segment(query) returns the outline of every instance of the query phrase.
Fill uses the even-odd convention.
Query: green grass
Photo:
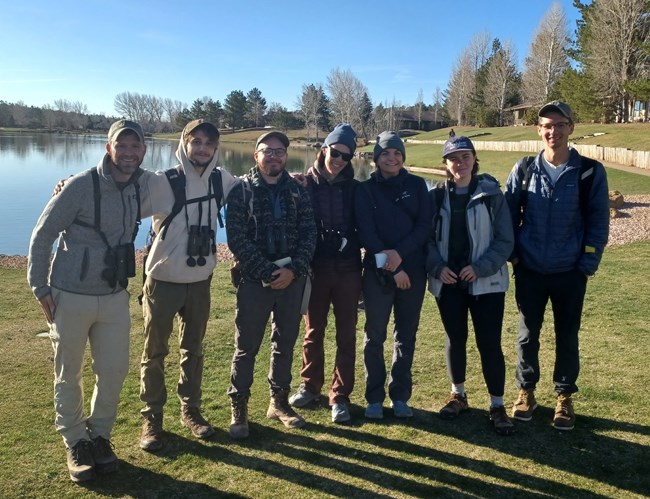
[[[354,422],[347,427],[331,424],[324,397],[320,406],[300,411],[309,420],[305,430],[291,431],[264,417],[267,404],[268,337],[259,355],[250,406],[251,438],[241,443],[228,438],[229,410],[226,392],[233,346],[235,294],[229,284],[227,264],[219,265],[213,281],[212,312],[205,344],[204,413],[218,430],[213,440],[196,442],[178,422],[179,404],[174,394],[178,373],[177,337],[172,336],[167,385],[170,395],[166,413],[167,447],[156,455],[138,449],[139,427],[138,371],[142,342],[142,318],[135,298],[138,279],[133,279],[131,369],[125,384],[113,441],[121,461],[119,472],[78,487],[68,479],[63,445],[53,426],[51,346],[48,339],[35,336],[46,329],[43,317],[25,282],[25,270],[0,269],[3,291],[0,296],[0,410],[3,428],[0,437],[0,497],[24,497],[265,497],[641,497],[650,495],[650,402],[645,392],[650,374],[650,327],[647,320],[650,298],[646,280],[650,241],[606,250],[600,271],[589,283],[581,336],[582,369],[575,403],[578,415],[575,431],[563,433],[551,429],[553,349],[552,317],[549,312],[542,336],[541,360],[542,378],[537,394],[540,405],[531,423],[517,423],[513,437],[496,437],[487,420],[488,399],[473,338],[469,340],[467,387],[472,410],[453,422],[439,420],[435,415],[450,390],[443,357],[443,333],[435,303],[429,294],[425,299],[414,364],[413,421],[399,422],[388,412],[384,422],[364,421],[362,345],[363,313],[358,328],[357,384],[352,397]],[[502,341],[507,365],[506,399],[510,404],[515,395],[514,375],[517,314],[511,290],[508,294]],[[329,373],[334,346],[331,326],[326,335]],[[87,364],[85,376],[86,395],[90,399],[92,375]],[[297,345],[293,374],[297,385],[300,349]]]
[[[570,139],[577,144],[595,144],[610,147],[622,147],[634,150],[650,150],[650,123],[610,124],[583,124],[577,123]],[[473,140],[486,141],[507,141],[540,140],[535,126],[519,126],[515,127],[495,127],[489,128],[467,127],[454,127],[456,135],[465,135]],[[450,128],[446,128],[419,134],[413,138],[424,140],[447,140]],[[604,133],[604,135],[592,136],[596,133]]]

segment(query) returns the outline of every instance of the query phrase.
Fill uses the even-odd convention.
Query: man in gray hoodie
[[[215,227],[219,209],[230,191],[240,181],[222,168],[215,168],[218,158],[219,130],[211,123],[199,118],[190,122],[183,129],[176,154],[179,164],[171,173],[180,176],[184,187],[185,202],[177,216],[171,216],[175,200],[174,192],[164,172],[146,173],[140,181],[144,188],[143,213],[153,213],[152,225],[156,235],[146,261],[146,279],[143,290],[144,345],[141,363],[140,397],[145,406],[141,411],[144,420],[139,446],[146,451],[157,451],[163,446],[163,411],[167,398],[164,361],[169,351],[169,342],[176,316],[179,324],[180,374],[177,391],[181,404],[181,422],[196,438],[205,439],[214,434],[214,429],[201,414],[203,359],[203,343],[210,312],[210,290],[212,275],[216,264]],[[214,175],[222,177],[216,184],[211,180]],[[221,189],[212,187],[221,184]]]
[[[92,479],[96,473],[107,473],[117,470],[117,459],[109,439],[116,417],[120,392],[129,367],[129,339],[130,327],[128,279],[135,271],[133,244],[140,217],[138,179],[142,173],[140,167],[146,151],[142,129],[137,123],[127,120],[118,120],[109,129],[105,155],[95,168],[76,175],[67,181],[60,194],[51,198],[33,230],[29,248],[28,281],[44,312],[54,351],[54,385],[55,425],[66,445],[69,474],[74,483]],[[84,415],[82,375],[85,348],[89,341],[95,382],[89,415]],[[51,262],[52,245],[59,238],[55,256]]]

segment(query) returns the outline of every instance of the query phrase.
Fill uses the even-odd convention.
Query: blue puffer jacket
[[[598,268],[609,234],[609,200],[606,173],[602,164],[597,163],[593,173],[594,177],[588,200],[587,216],[584,220],[581,211],[579,192],[579,176],[582,156],[572,148],[568,164],[553,186],[542,164],[542,151],[531,164],[526,207],[523,214],[521,208],[521,181],[524,173],[525,159],[518,161],[508,177],[505,195],[511,214],[515,236],[515,248],[511,259],[517,257],[526,268],[545,274],[564,272],[576,269],[586,275],[593,275]]]

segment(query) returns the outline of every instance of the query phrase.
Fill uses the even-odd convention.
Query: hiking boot
[[[346,403],[340,402],[341,403],[336,403],[332,406],[331,413],[332,422],[337,423],[341,423],[350,422],[351,418],[348,405]]]
[[[499,406],[490,408],[489,414],[490,420],[493,423],[495,431],[498,435],[505,436],[512,435],[514,432],[514,425],[508,416],[505,407],[503,405]]]
[[[575,423],[575,414],[572,403],[571,394],[558,394],[557,401],[553,423],[553,428],[560,430],[573,430]]]
[[[152,452],[160,450],[163,445],[163,413],[158,413],[154,414],[143,415],[144,419],[139,445],[141,449]]]
[[[446,420],[452,420],[458,417],[460,413],[469,409],[467,398],[466,394],[462,395],[457,393],[452,393],[446,402],[446,404],[440,409],[439,414],[439,418]]]
[[[71,480],[76,483],[86,481],[95,478],[95,465],[92,453],[92,443],[88,440],[80,440],[71,448],[67,448],[67,464]]]
[[[395,418],[409,418],[413,417],[413,413],[411,409],[406,402],[402,401],[394,401],[390,403],[394,413]]]
[[[301,428],[306,424],[304,419],[293,410],[288,401],[288,390],[284,390],[276,392],[272,395],[267,413],[267,418],[280,420],[287,428]]]
[[[526,389],[520,388],[519,390],[518,397],[513,406],[512,417],[521,421],[531,421],[533,412],[537,407],[536,400],[534,394],[534,389]]]
[[[319,399],[320,394],[315,394],[311,392],[306,388],[305,384],[301,384],[297,392],[289,398],[289,402],[292,406],[297,407],[304,407],[314,401]]]
[[[92,454],[95,464],[95,470],[101,474],[111,473],[117,470],[118,459],[116,455],[113,451],[114,447],[110,440],[99,436],[92,440]]]
[[[229,430],[229,435],[234,439],[244,439],[249,436],[248,415],[248,397],[243,395],[231,395],[231,422]]]
[[[186,427],[189,428],[193,436],[199,439],[206,439],[213,435],[215,432],[214,428],[203,418],[198,407],[194,407],[183,405],[181,409],[181,424]]]
[[[368,404],[364,414],[366,418],[371,419],[383,419],[383,408],[382,403],[378,402],[376,403],[372,403]]]

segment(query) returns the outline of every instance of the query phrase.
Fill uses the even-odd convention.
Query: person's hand
[[[476,281],[477,277],[476,273],[471,265],[466,265],[468,266],[463,267],[459,273],[459,279],[465,281],[469,283]]]
[[[56,185],[55,186],[52,195],[52,197],[54,197],[60,193],[64,186],[67,179],[60,179]]]
[[[271,274],[271,278],[270,287],[273,289],[283,289],[287,287],[292,283],[295,278],[295,274],[291,269],[285,268],[281,268],[276,270]]]
[[[400,289],[405,290],[411,287],[410,279],[407,273],[403,270],[393,275],[397,288]]]
[[[452,285],[456,283],[458,279],[458,275],[451,270],[448,266],[444,266],[440,274],[440,279],[443,283],[448,285]]]
[[[308,183],[306,175],[299,173],[293,172],[295,173],[290,173],[290,174],[294,181],[295,181],[299,184],[304,188],[306,188]]]
[[[401,265],[402,261],[401,257],[397,251],[393,249],[383,250],[383,251],[387,256],[387,260],[383,268],[389,271],[393,272]]]
[[[54,316],[56,308],[51,293],[46,295],[42,298],[39,301],[48,324],[52,324],[54,320]]]

